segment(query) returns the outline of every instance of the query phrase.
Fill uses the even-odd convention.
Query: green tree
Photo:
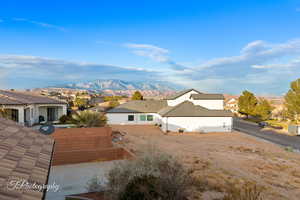
[[[285,96],[285,104],[287,109],[288,115],[289,116],[298,123],[299,123],[300,119],[300,79],[296,79],[298,80],[293,81],[290,86],[290,89]]]
[[[109,107],[112,108],[116,107],[121,104],[117,101],[115,100],[109,102]]]
[[[3,107],[0,107],[0,117],[5,118],[9,118],[8,115],[7,109],[6,111]]]
[[[78,96],[74,101],[74,105],[75,105],[79,108],[83,108],[87,107],[87,100],[82,98],[78,98]]]
[[[142,95],[139,91],[135,91],[135,92],[132,96],[132,100],[143,100],[143,96]]]
[[[107,120],[106,116],[102,113],[96,112],[89,110],[85,110],[83,111],[79,111],[72,115],[71,118],[70,122],[76,125],[78,126],[76,127],[101,127],[106,125],[107,121]]]
[[[255,109],[258,102],[257,99],[254,94],[246,90],[245,90],[239,98],[238,101],[239,112],[242,114],[245,114],[247,117],[247,119],[249,115],[255,115]]]
[[[258,103],[255,108],[255,115],[262,120],[266,120],[270,119],[272,112],[273,108],[274,109],[271,105],[268,100],[264,99],[260,99],[258,102]]]

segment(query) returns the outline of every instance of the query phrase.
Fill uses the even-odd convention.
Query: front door
[[[48,107],[47,110],[47,121],[57,121],[57,109],[53,107]]]

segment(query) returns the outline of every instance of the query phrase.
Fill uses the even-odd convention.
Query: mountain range
[[[94,81],[85,82],[71,83],[62,85],[54,86],[61,88],[78,89],[93,90],[97,91],[112,90],[153,90],[164,92],[169,91],[174,91],[180,89],[181,89],[181,87],[177,85],[166,82],[154,81],[150,82],[146,81],[126,81],[115,79],[107,79],[103,80],[99,79]]]

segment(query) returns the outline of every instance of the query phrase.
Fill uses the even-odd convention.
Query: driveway
[[[257,125],[257,124],[237,119],[234,119],[233,124],[233,128],[238,131],[263,139],[268,141],[282,146],[291,147],[296,150],[300,151],[300,136],[291,136],[277,133],[277,132],[270,130],[265,130]]]

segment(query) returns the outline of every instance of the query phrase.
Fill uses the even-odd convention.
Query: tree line
[[[240,113],[247,116],[247,118],[250,116],[258,118],[262,120],[266,120],[270,119],[272,112],[274,108],[270,103],[269,101],[263,98],[257,98],[254,94],[249,91],[245,90],[239,98],[238,101],[239,113]],[[299,123],[300,121],[300,79],[298,79],[290,83],[290,88],[284,97],[284,109],[281,114],[283,119],[287,119],[294,122]]]

